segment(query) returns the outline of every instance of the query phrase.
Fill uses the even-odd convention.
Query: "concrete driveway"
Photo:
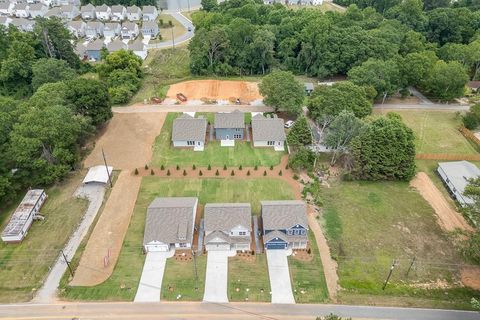
[[[236,255],[236,251],[230,250],[232,251],[209,251],[207,254],[207,265],[205,286],[205,290],[203,300],[205,302],[227,303],[228,301],[227,289],[228,277],[228,257],[232,257]]]
[[[147,253],[140,281],[134,301],[135,302],[156,302],[160,301],[160,296],[164,272],[167,258],[173,257],[175,250],[171,250],[168,252],[149,252]]]
[[[294,304],[295,302],[292,291],[288,262],[287,257],[293,252],[290,250],[265,250],[267,255],[267,259],[269,276],[271,288],[272,296],[271,303]]]

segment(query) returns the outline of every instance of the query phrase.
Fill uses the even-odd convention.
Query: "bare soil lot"
[[[171,85],[167,93],[167,98],[176,99],[176,93],[182,93],[190,100],[212,99],[213,100],[228,100],[232,98],[239,98],[244,103],[253,101],[259,99],[263,99],[259,92],[258,86],[257,82],[235,81],[205,80],[195,80],[191,81],[186,81]]]

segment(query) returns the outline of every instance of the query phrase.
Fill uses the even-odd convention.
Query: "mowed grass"
[[[340,279],[340,286],[345,289],[340,295],[340,300],[349,303],[366,303],[372,300],[362,299],[361,295],[416,298],[413,303],[418,299],[426,300],[425,306],[458,307],[465,308],[474,291],[458,286],[459,266],[462,262],[461,257],[445,233],[441,230],[436,221],[433,210],[419,194],[406,183],[400,182],[343,182],[322,190],[325,206],[323,217],[328,240],[333,256],[338,262],[338,272]],[[381,289],[394,258],[398,261],[386,291]],[[417,260],[407,277],[407,271],[414,256]]]
[[[473,154],[477,153],[474,147],[458,130],[461,125],[461,116],[454,112],[425,111],[403,110],[395,110],[395,113],[400,114],[405,124],[413,130],[415,134],[416,153],[445,153],[468,154]]]
[[[73,193],[80,184],[84,173],[78,172],[65,181],[46,190],[48,197],[40,212],[45,217],[45,221],[34,221],[25,239],[19,244],[6,244],[0,241],[0,303],[20,302],[32,299],[35,290],[40,288],[51,266],[75,229],[84,213],[88,204],[86,200],[74,198]],[[17,202],[4,212],[1,217],[2,221],[1,230],[4,228],[14,210],[23,197],[24,192]]]
[[[163,25],[160,29],[160,33],[162,37],[162,38],[159,42],[163,41],[172,40],[172,37],[175,39],[187,32],[187,29],[177,20],[171,15],[169,14],[160,14],[157,19],[157,22],[163,21]],[[172,23],[172,27],[170,27],[169,21],[173,22]],[[172,28],[173,29],[173,37],[172,35]]]
[[[275,151],[271,148],[253,148],[250,142],[236,142],[234,147],[221,147],[220,142],[214,141],[207,144],[203,152],[196,152],[189,148],[174,148],[171,142],[173,120],[181,114],[175,113],[169,113],[166,118],[160,134],[156,139],[153,148],[153,153],[152,164],[157,167],[164,166],[169,167],[178,165],[182,167],[185,166],[191,167],[193,165],[205,167],[209,165],[219,167],[223,167],[224,165],[237,167],[241,165],[245,167],[249,166],[252,167],[256,165],[261,166],[269,166],[279,164],[284,153]],[[206,119],[213,117],[213,114],[209,114]]]
[[[229,301],[246,301],[267,302],[271,301],[269,276],[266,254],[255,255],[255,261],[247,261],[244,259],[237,257],[229,258],[228,267],[228,293]]]
[[[321,259],[319,253],[318,247],[313,234],[310,230],[308,237],[309,236],[310,247],[312,251],[313,257],[313,261],[300,261],[291,256],[288,257],[292,285],[295,301],[298,303],[316,303],[325,302],[329,297]]]
[[[273,200],[294,199],[294,192],[287,183],[279,179],[268,178],[248,179],[243,180],[237,179],[166,179],[155,177],[143,177],[141,186],[130,223],[117,264],[111,277],[102,284],[92,287],[71,287],[66,284],[61,293],[64,298],[72,300],[115,300],[130,301],[134,299],[143,267],[145,256],[142,252],[143,239],[147,206],[157,197],[198,197],[200,205],[210,202],[250,202],[254,213],[259,214],[260,208],[260,200],[269,199]],[[177,295],[182,295],[181,300],[200,300],[203,296],[206,265],[206,255],[197,258],[197,266],[198,280],[195,275],[193,262],[178,262],[168,258],[162,286],[161,295],[166,300],[176,300]],[[174,291],[168,291],[169,286],[173,287]]]

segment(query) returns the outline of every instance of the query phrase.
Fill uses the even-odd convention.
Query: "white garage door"
[[[218,244],[207,244],[206,246],[206,250],[208,251],[223,250],[228,250],[230,249],[230,245],[225,243],[222,243]]]
[[[164,244],[150,244],[145,246],[147,252],[165,252],[169,250],[169,246]]]

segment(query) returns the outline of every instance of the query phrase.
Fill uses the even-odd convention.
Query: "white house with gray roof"
[[[86,24],[84,21],[79,20],[77,21],[69,21],[67,25],[67,29],[77,38],[81,38],[85,36]]]
[[[88,5],[81,6],[80,10],[82,18],[82,19],[87,20],[91,20],[96,18],[96,10],[95,6],[90,3],[86,4]]]
[[[229,250],[246,251],[250,250],[252,225],[251,224],[251,207],[249,203],[210,203],[205,205],[204,212],[205,247],[207,251],[218,250]]]
[[[147,210],[143,245],[146,252],[159,251],[168,251],[174,249],[187,249],[191,248],[193,240],[195,218],[198,204],[198,199],[194,197],[172,197],[168,198],[156,198],[149,206]]]
[[[110,42],[107,45],[107,49],[109,52],[110,53],[122,50],[128,50],[128,48],[127,44],[126,44],[119,39],[117,39]]]
[[[81,15],[78,7],[71,4],[67,4],[69,5],[63,5],[61,6],[59,11],[60,15],[61,18],[65,20],[72,20]]]
[[[29,13],[31,18],[42,17],[48,12],[48,7],[42,3],[34,3],[29,6]]]
[[[86,25],[85,34],[87,38],[91,38],[91,39],[99,37],[102,37],[104,33],[104,25],[102,22],[96,21],[90,21],[86,23]]]
[[[15,4],[11,2],[5,1],[7,2],[0,2],[0,15],[4,16],[8,16],[12,15]]]
[[[127,39],[131,40],[135,39],[138,35],[139,33],[139,29],[137,24],[132,22],[127,22],[124,22],[121,27],[121,35],[122,39]]]
[[[467,196],[463,195],[465,189],[468,184],[470,179],[474,179],[480,177],[480,169],[472,163],[467,161],[455,161],[451,162],[440,162],[438,165],[437,172],[452,196],[456,200],[463,206],[466,206],[474,204],[474,200]]]
[[[27,18],[30,16],[29,11],[29,7],[27,3],[16,3],[13,9],[13,15],[18,18]]]
[[[126,8],[127,14],[127,16],[126,16],[129,21],[137,21],[141,20],[142,16],[142,10],[138,7],[135,5],[131,6],[129,6]]]
[[[253,117],[251,122],[252,126],[252,138],[254,147],[272,147],[276,151],[284,151],[285,147],[286,134],[284,128],[284,119],[279,118],[275,115],[272,117],[266,117],[261,114],[258,114]]]
[[[160,31],[158,25],[156,21],[144,21],[142,24],[141,30],[143,37],[152,37],[152,38],[156,37],[159,33]]]
[[[34,20],[30,20],[23,18],[13,18],[10,23],[16,27],[21,31],[28,32],[32,32],[34,28],[35,24],[35,22]]]
[[[173,121],[172,136],[173,147],[191,148],[195,151],[203,151],[204,149],[206,134],[207,124],[207,120],[202,117],[195,118],[187,114],[183,114],[177,118]]]
[[[114,21],[118,21],[120,22],[126,19],[126,16],[127,12],[125,7],[121,5],[113,5],[111,8],[111,14],[112,12],[111,20]]]
[[[105,38],[112,38],[116,37],[120,35],[121,26],[120,23],[116,22],[107,22],[106,24],[105,22],[103,33]]]
[[[306,206],[305,202],[298,200],[284,200],[280,201],[261,201],[261,209],[263,225],[263,239],[264,245],[266,250],[285,249],[306,249],[308,242],[308,229],[309,231],[307,216]]]
[[[158,11],[156,7],[154,6],[143,6],[142,11],[142,20],[145,21],[154,21],[157,19],[158,15]]]
[[[103,5],[98,6],[95,8],[96,18],[103,21],[109,21],[111,18],[112,13],[111,12],[111,8],[105,4],[101,4]]]
[[[243,140],[244,137],[245,123],[244,113],[238,110],[231,112],[215,113],[214,118],[214,122],[215,136],[216,140],[220,140],[222,146],[234,146],[234,140]]]
[[[137,38],[133,43],[129,44],[129,50],[132,50],[134,54],[135,54],[143,60],[145,60],[148,54],[147,46],[143,43],[141,39]]]

